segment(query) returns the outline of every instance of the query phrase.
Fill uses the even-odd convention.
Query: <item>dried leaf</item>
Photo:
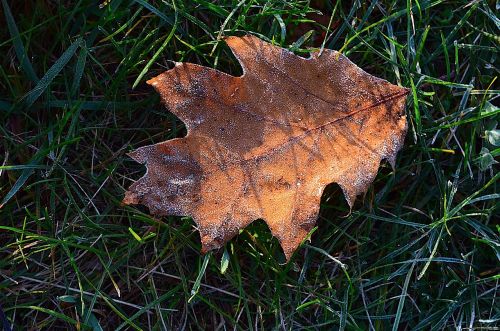
[[[340,184],[347,201],[351,207],[356,196],[366,191],[376,175],[381,160],[386,158],[393,166],[396,153],[402,145],[407,127],[404,105],[408,90],[367,74],[344,56],[335,51],[324,50],[321,55],[315,51],[306,59],[252,36],[228,37],[226,41],[243,68],[243,76],[235,77],[213,69],[189,63],[178,63],[175,67],[148,81],[159,93],[167,108],[185,123],[188,131],[188,136],[141,148],[129,154],[133,159],[147,165],[146,175],[130,186],[124,200],[125,204],[144,204],[155,215],[189,215],[194,219],[200,232],[203,252],[218,248],[233,237],[243,228],[256,219],[265,220],[274,236],[278,238],[288,260],[315,223],[318,216],[321,196],[325,186],[333,182]]]

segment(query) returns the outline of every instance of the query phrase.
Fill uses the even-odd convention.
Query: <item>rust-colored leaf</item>
[[[312,52],[310,58],[304,59],[284,49],[248,35],[243,37],[228,37],[226,41],[242,66],[244,74],[238,78],[213,69],[189,63],[178,63],[175,67],[148,81],[159,92],[166,107],[186,124],[188,132],[186,137],[140,148],[129,155],[138,162],[146,164],[147,174],[129,187],[124,200],[125,204],[145,204],[154,215],[189,215],[194,219],[200,232],[203,252],[220,247],[256,218],[265,220],[274,236],[278,238],[288,259],[316,222],[323,190],[330,183],[334,182],[340,185],[350,207],[357,195],[366,191],[376,175],[381,160],[385,159],[394,164],[395,155],[402,145],[407,126],[404,105],[408,90],[367,74],[344,56],[334,51]]]

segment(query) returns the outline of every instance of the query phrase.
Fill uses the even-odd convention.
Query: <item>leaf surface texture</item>
[[[188,134],[184,137],[137,149],[129,155],[147,167],[146,175],[131,185],[124,198],[125,204],[144,204],[155,215],[187,215],[193,218],[200,232],[203,252],[220,247],[255,219],[264,219],[274,236],[278,239],[288,259],[315,224],[319,213],[320,201],[324,188],[332,182],[339,184],[350,207],[358,194],[365,192],[375,177],[382,159],[394,164],[395,155],[402,145],[407,128],[404,106],[408,90],[366,73],[341,54],[333,50],[315,51],[306,59],[247,34],[243,37],[227,37],[226,41],[243,68],[243,76],[235,77],[213,69],[189,63],[179,63],[173,68],[148,81],[158,91],[165,106],[186,124]]]

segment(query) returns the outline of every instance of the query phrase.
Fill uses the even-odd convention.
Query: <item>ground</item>
[[[0,320],[16,329],[143,330],[186,329],[194,330],[319,329],[375,330],[494,329],[500,325],[499,284],[498,166],[495,158],[499,155],[498,102],[499,4],[492,1],[282,1],[268,0],[217,1],[195,0],[27,1],[1,0],[0,25]],[[407,101],[409,131],[394,168],[384,162],[367,194],[359,197],[351,213],[338,185],[330,185],[323,195],[320,218],[310,237],[286,264],[281,248],[263,221],[254,222],[220,250],[201,256],[199,236],[190,217],[153,218],[143,206],[126,206],[121,203],[126,187],[143,175],[145,169],[125,154],[139,147],[186,134],[184,124],[163,108],[156,93],[144,82],[179,62],[193,62],[239,76],[241,69],[220,37],[248,33],[255,35],[306,56],[309,47],[339,50],[367,72],[412,90]]]

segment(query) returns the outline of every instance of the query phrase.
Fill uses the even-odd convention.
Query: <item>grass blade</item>
[[[21,40],[19,32],[11,11],[6,1],[7,0],[2,0],[2,5],[4,9],[4,13],[6,20],[8,29],[13,40],[14,48],[19,62],[25,73],[32,82],[37,83],[39,80],[30,61],[25,48]]]
[[[30,176],[34,173],[34,169],[30,168],[28,168],[23,170],[20,176],[16,181],[12,188],[9,191],[0,204],[0,209],[17,193],[26,182]],[[32,164],[30,165],[34,165],[36,164]]]
[[[212,254],[211,253],[207,253],[204,257],[204,259],[195,282],[191,291],[191,295],[189,299],[188,298],[188,303],[192,301],[192,300],[197,294],[199,290],[201,283],[202,278],[205,274],[206,269],[209,261]]]
[[[80,47],[82,43],[82,39],[80,38],[73,43],[49,69],[42,78],[31,91],[24,96],[24,103],[26,108],[30,108],[33,104],[48,87],[53,80],[61,71],[66,65],[79,47]]]

